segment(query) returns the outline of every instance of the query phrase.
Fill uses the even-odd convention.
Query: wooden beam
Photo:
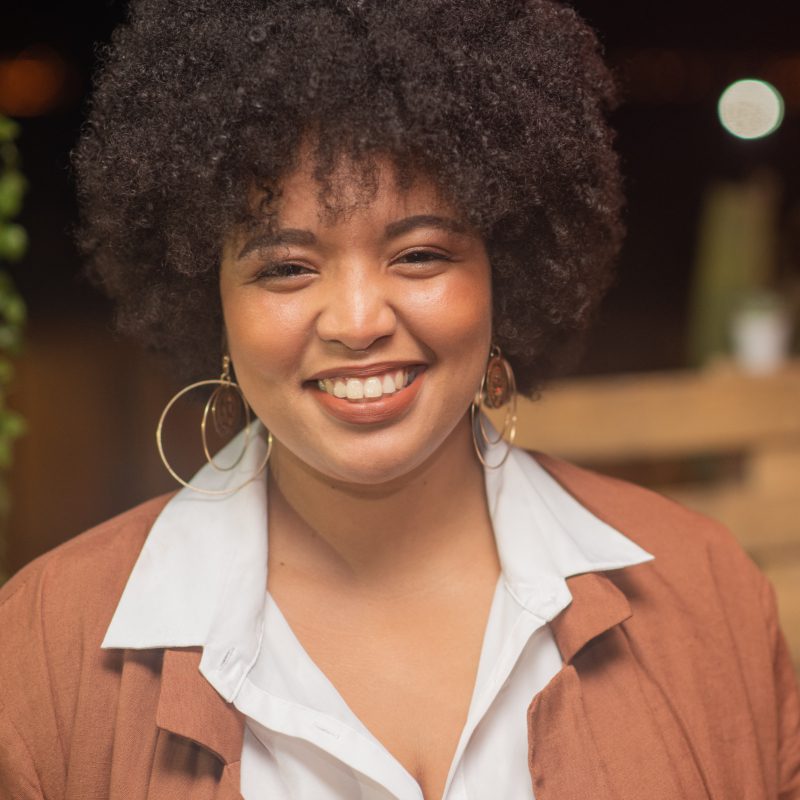
[[[738,450],[769,440],[779,440],[789,436],[800,438],[800,361],[796,360],[768,376],[747,375],[727,365],[705,370],[573,379],[558,383],[545,390],[540,401],[519,398],[517,444],[526,449],[542,451],[576,461],[620,460],[642,458],[664,458]],[[503,410],[491,414],[494,423],[502,427]]]

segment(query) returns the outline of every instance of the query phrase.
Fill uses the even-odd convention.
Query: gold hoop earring
[[[470,407],[470,413],[473,442],[478,458],[484,466],[490,469],[496,469],[504,464],[512,448],[516,435],[517,413],[517,397],[515,377],[510,364],[503,356],[499,346],[492,345],[486,369],[482,377],[480,387]],[[483,404],[490,409],[498,409],[508,404],[502,429],[496,437],[492,438],[487,430],[483,420],[482,408]],[[487,449],[500,443],[506,438],[506,449],[500,461],[491,465],[485,458],[484,453]]]
[[[199,493],[216,496],[220,496],[234,493],[252,481],[265,469],[270,457],[273,443],[272,433],[268,432],[266,453],[259,467],[251,477],[235,487],[222,490],[212,490],[195,487],[178,475],[169,462],[164,451],[162,438],[164,422],[170,410],[180,398],[195,389],[206,386],[216,386],[205,404],[201,422],[201,437],[204,454],[208,463],[218,472],[226,472],[235,469],[242,461],[252,438],[251,414],[249,406],[240,387],[230,376],[230,357],[225,353],[222,363],[222,372],[219,379],[212,379],[196,382],[185,387],[179,391],[168,401],[159,419],[156,432],[156,442],[160,457],[169,474],[183,486]],[[234,396],[238,396],[244,410],[245,426],[243,447],[235,461],[229,466],[223,467],[216,463],[208,445],[207,430],[209,415],[216,432],[220,435],[230,434],[235,427],[235,417],[233,410]]]
[[[230,358],[226,353],[223,357],[223,369],[217,386],[211,394],[205,405],[201,423],[201,437],[204,454],[208,463],[218,471],[231,471],[240,463],[250,442],[250,409],[239,386],[230,379]],[[244,410],[245,423],[245,442],[237,459],[228,467],[219,466],[214,460],[208,445],[207,428],[209,414],[211,416],[216,433],[222,437],[230,435],[235,429],[236,416],[233,407],[236,401],[232,399],[236,395]]]

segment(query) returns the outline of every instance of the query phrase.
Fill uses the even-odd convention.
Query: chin
[[[353,485],[372,486],[379,486],[404,478],[417,469],[426,461],[425,455],[418,455],[414,458],[399,458],[394,453],[383,456],[371,453],[369,455],[363,454],[353,461],[347,462],[328,463],[321,471],[328,477],[336,481]]]
[[[425,464],[436,450],[439,443],[432,446],[428,437],[423,446],[415,448],[406,438],[399,447],[391,442],[373,443],[371,447],[365,443],[350,450],[333,454],[315,454],[316,458],[309,459],[306,463],[315,470],[326,477],[335,481],[349,484],[375,487],[405,478]]]

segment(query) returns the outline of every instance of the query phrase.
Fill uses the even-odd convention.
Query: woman
[[[6,796],[17,798],[586,798],[800,798],[799,701],[769,586],[729,537],[714,524],[649,493],[501,443],[481,414],[482,406],[506,408],[506,434],[513,438],[515,389],[532,394],[565,358],[607,286],[621,231],[619,176],[603,114],[614,94],[594,37],[569,9],[548,1],[420,0],[383,4],[331,0],[227,3],[138,0],[106,55],[75,161],[85,218],[82,238],[95,276],[119,303],[119,325],[173,358],[188,384],[166,407],[162,423],[192,394],[206,399],[201,433],[209,463],[189,481],[175,470],[158,428],[162,458],[185,488],[119,516],[31,564],[3,588],[0,610],[0,774]],[[209,427],[230,428],[241,396],[257,417],[218,454],[208,447]]]

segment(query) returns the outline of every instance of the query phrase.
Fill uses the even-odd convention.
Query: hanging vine
[[[12,120],[0,115],[0,584],[7,576],[4,569],[7,522],[10,503],[7,475],[12,463],[13,441],[25,431],[24,421],[20,414],[7,407],[8,390],[14,375],[13,359],[21,350],[23,329],[26,316],[26,307],[10,275],[3,267],[4,263],[19,261],[27,251],[28,239],[25,229],[14,221],[21,209],[27,182],[21,171],[20,157],[16,142],[20,127]]]

